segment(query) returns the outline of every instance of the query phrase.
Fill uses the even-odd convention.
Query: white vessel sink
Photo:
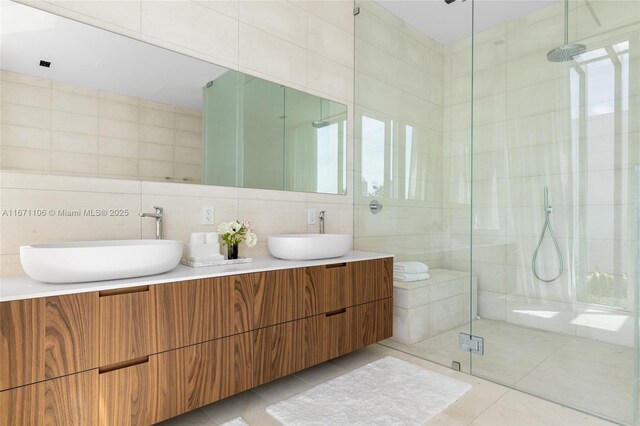
[[[69,283],[106,280],[126,278],[157,274],[173,269],[179,262],[182,255],[182,242],[171,240],[114,240],[110,241],[92,241],[40,244],[20,247],[20,258],[22,266],[27,275],[35,280],[51,283]]]
[[[287,260],[309,260],[330,258],[342,256],[349,252],[352,246],[352,236],[347,234],[285,234],[269,236],[267,243],[270,253],[275,257]]]

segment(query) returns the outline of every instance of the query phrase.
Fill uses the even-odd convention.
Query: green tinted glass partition
[[[341,194],[346,193],[346,106],[341,104],[274,83],[234,71],[229,71],[204,87],[203,134],[203,182],[207,184],[254,188]]]

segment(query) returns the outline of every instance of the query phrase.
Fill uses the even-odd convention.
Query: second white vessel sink
[[[173,269],[180,261],[183,245],[181,241],[169,240],[114,240],[110,241],[92,241],[40,244],[20,247],[20,260],[25,273],[34,280],[51,283],[69,283],[118,279],[158,274]]]
[[[343,256],[348,253],[352,246],[352,236],[347,234],[285,234],[269,236],[267,243],[270,253],[275,257],[287,260],[310,260],[330,258]]]

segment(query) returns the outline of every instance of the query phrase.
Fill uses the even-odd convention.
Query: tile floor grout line
[[[509,392],[513,391],[513,389],[503,385],[500,385],[505,387],[506,391],[498,398],[492,403],[483,410],[475,417],[468,424],[468,425],[472,425],[480,416],[495,405],[506,396]]]
[[[528,372],[517,380],[513,385],[515,387],[526,378],[528,377],[537,369],[543,364],[548,361],[554,356],[567,347],[576,337],[571,337],[555,351],[536,365]],[[521,389],[516,389],[519,390]]]
[[[217,426],[221,425],[213,419],[204,409],[203,411],[203,407],[199,407],[201,408],[196,409],[200,411],[209,419],[210,419],[213,424],[213,425]],[[213,405],[215,403],[214,401]]]
[[[207,418],[209,418],[214,425],[219,426],[220,424],[213,419],[207,412],[200,407],[200,408],[197,409],[204,413]],[[214,403],[211,404],[215,404],[215,401]],[[210,403],[209,405],[211,405]]]

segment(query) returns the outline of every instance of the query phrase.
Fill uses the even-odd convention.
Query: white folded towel
[[[407,273],[413,274],[416,273],[424,273],[428,272],[429,268],[426,264],[419,262],[395,262],[394,265],[394,272]]]
[[[419,281],[422,280],[426,280],[430,278],[430,274],[425,272],[426,273],[418,273],[414,274],[402,273],[394,272],[394,277],[392,278],[396,281],[407,282]]]

